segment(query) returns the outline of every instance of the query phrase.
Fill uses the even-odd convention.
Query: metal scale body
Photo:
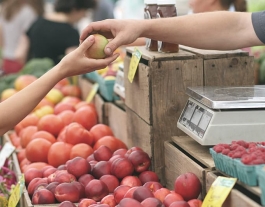
[[[178,127],[195,140],[202,145],[215,145],[221,143],[230,143],[234,140],[241,140],[257,142],[265,141],[265,86],[258,86],[244,87],[193,87],[187,88],[187,92],[189,98],[181,114],[177,124]]]

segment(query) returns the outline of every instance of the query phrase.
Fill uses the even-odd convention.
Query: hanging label
[[[142,55],[140,51],[136,48],[135,47],[134,53],[133,51],[132,56],[129,67],[128,78],[130,82],[131,83],[132,83],[137,69],[138,67],[139,62],[141,58],[141,54]]]
[[[93,86],[91,90],[86,99],[86,102],[89,103],[92,101],[98,90],[99,86],[99,85],[100,84],[97,83],[93,84]]]
[[[14,152],[15,148],[10,142],[6,142],[0,153],[0,168],[3,167],[4,164],[7,158]]]
[[[21,197],[25,184],[24,176],[23,173],[20,177],[18,182],[14,188],[12,189],[11,194],[9,198],[8,205],[8,207],[16,207]]]
[[[215,181],[214,181],[207,194],[203,202],[202,207],[222,207],[223,204],[235,184],[237,180],[236,178],[229,178],[220,176],[219,175]]]

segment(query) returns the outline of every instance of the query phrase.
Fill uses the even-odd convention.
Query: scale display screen
[[[208,126],[210,122],[213,115],[208,111],[190,100],[189,99],[182,114],[179,120],[179,124],[180,123],[184,126],[190,131],[192,132],[201,138],[203,138],[203,137]]]

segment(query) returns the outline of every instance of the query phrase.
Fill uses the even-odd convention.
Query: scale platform
[[[181,114],[177,124],[178,127],[195,140],[202,145],[215,145],[221,143],[230,143],[235,140],[241,140],[258,142],[265,141],[265,86],[261,85],[255,85],[257,86],[241,87],[188,87],[186,93],[190,96]]]

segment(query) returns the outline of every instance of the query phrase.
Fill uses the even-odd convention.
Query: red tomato
[[[90,130],[93,126],[97,124],[97,114],[95,110],[92,106],[88,105],[89,106],[84,106],[80,108],[75,112],[73,121],[74,121],[80,124],[88,130]]]
[[[117,138],[113,136],[106,136],[104,137],[103,137],[96,142],[93,147],[94,150],[98,149],[101,145],[103,145],[109,147],[112,151],[112,152],[116,151],[116,150],[121,148],[128,149],[126,145],[120,140]]]
[[[39,131],[40,130],[43,130],[48,132],[52,134],[56,137],[57,137],[60,132],[64,127],[64,124],[62,120],[59,116],[53,114],[49,114],[44,116],[39,120],[37,127],[38,126]]]
[[[83,127],[82,125],[75,122],[72,123],[65,127],[65,142],[66,142],[73,145],[81,143],[85,143],[89,145],[92,145],[93,143],[93,136],[91,136],[90,132]]]
[[[94,126],[90,129],[90,133],[93,135],[94,141],[95,142],[96,142],[101,138],[105,136],[114,136],[112,131],[110,127],[104,124],[98,124]]]
[[[57,143],[53,143],[49,150],[48,155],[48,164],[53,166],[56,167],[60,166],[61,165],[66,163],[70,158],[70,153],[73,146],[74,145],[68,144],[70,143],[60,142],[55,142]]]
[[[43,138],[36,138],[29,142],[26,148],[26,158],[31,162],[46,162],[46,164],[48,160],[47,158],[48,152],[52,144],[51,142]],[[37,146],[39,147],[36,147]]]

